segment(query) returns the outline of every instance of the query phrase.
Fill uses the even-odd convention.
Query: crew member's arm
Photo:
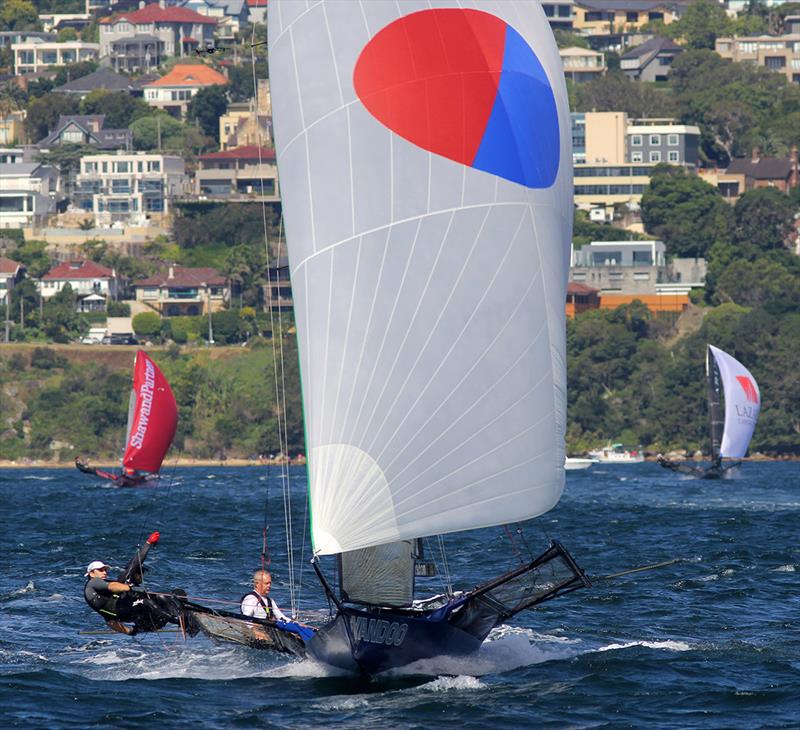
[[[107,586],[110,591],[114,593],[123,593],[131,590],[131,586],[125,583],[120,582],[116,581],[110,581]]]
[[[259,604],[257,599],[253,594],[248,594],[243,599],[240,606],[240,612],[244,615],[254,617]]]
[[[136,633],[133,628],[129,627],[117,620],[106,620],[107,625],[113,630],[120,633],[128,635],[132,635]]]
[[[278,607],[274,600],[268,599],[270,601],[271,611],[274,618],[278,620],[286,622],[291,621]]]

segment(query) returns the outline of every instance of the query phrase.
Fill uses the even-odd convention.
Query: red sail
[[[140,349],[136,354],[125,452],[123,458],[123,467],[141,472],[158,473],[166,453],[170,446],[177,427],[177,405],[169,384],[164,375],[152,360]]]

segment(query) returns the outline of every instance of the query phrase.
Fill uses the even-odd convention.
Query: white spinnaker
[[[512,522],[536,516],[555,506],[564,487],[564,436],[566,424],[565,302],[572,220],[571,126],[561,61],[540,4],[526,0],[487,2],[385,2],[378,0],[336,0],[332,2],[270,2],[268,25],[273,115],[301,362],[314,547],[317,554],[336,553],[403,539]],[[423,150],[386,129],[363,107],[353,88],[353,68],[361,50],[380,29],[403,15],[433,7],[479,8],[511,24],[537,53],[554,91],[558,108],[561,165],[552,188],[534,190]]]
[[[720,457],[740,458],[745,456],[760,412],[760,392],[754,377],[738,360],[716,347],[709,345],[719,370],[724,392],[725,408],[725,422],[720,451]]]

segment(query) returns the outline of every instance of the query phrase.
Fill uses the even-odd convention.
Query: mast
[[[715,461],[720,453],[720,448],[724,427],[724,416],[721,404],[721,382],[719,370],[712,352],[711,348],[707,345],[706,370],[708,409],[709,410],[711,462]]]

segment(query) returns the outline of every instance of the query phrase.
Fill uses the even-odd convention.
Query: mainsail
[[[718,456],[729,458],[740,458],[745,456],[760,412],[760,392],[754,377],[737,359],[710,344],[708,347],[722,383],[725,404],[724,411],[724,429],[720,440]]]
[[[573,211],[570,124],[562,64],[541,4],[523,0],[488,2],[426,1],[312,0],[305,2],[270,2],[268,26],[273,116],[301,363],[314,546],[316,554],[332,554],[423,536],[507,523],[537,516],[555,506],[563,490],[566,411],[565,302]]]
[[[133,385],[130,398],[127,429],[125,441],[126,446],[122,463],[125,468],[148,473],[158,473],[164,458],[170,446],[177,427],[177,405],[169,384],[161,371],[143,350],[136,353],[134,368]]]

